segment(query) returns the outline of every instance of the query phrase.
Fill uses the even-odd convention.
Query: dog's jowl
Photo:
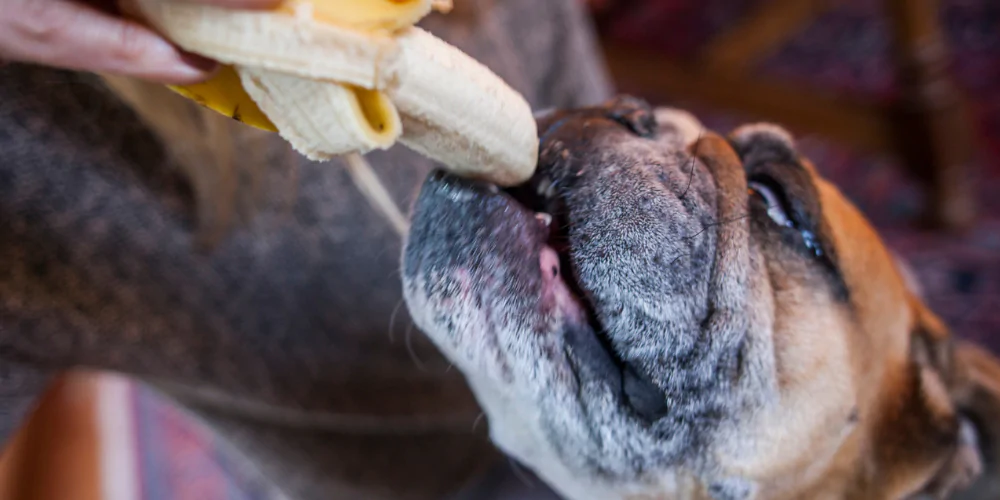
[[[691,115],[623,97],[599,107],[548,113],[538,121],[542,139],[538,172],[529,183],[509,190],[439,174],[429,177],[417,202],[403,260],[406,302],[418,325],[463,372],[489,418],[492,440],[570,499],[797,498],[898,499],[947,496],[964,489],[993,467],[988,459],[997,414],[996,361],[978,349],[955,341],[902,277],[899,267],[864,217],[799,154],[789,133],[772,125],[746,125],[724,138],[704,129]]]

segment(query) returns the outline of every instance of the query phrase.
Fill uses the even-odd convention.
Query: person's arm
[[[167,83],[186,84],[202,81],[210,76],[216,65],[213,61],[183,51],[149,29],[120,15],[115,0],[0,0],[0,61],[20,61],[73,70],[119,74]],[[254,9],[272,7],[281,0],[196,0],[203,3],[226,7]]]

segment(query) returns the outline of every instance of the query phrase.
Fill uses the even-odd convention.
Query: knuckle
[[[118,33],[117,48],[114,55],[116,59],[132,62],[142,59],[149,49],[147,38],[143,36],[144,34],[143,29],[137,24],[127,22],[122,25]]]
[[[39,43],[46,43],[57,39],[72,21],[72,16],[64,9],[59,9],[57,2],[33,0],[18,2],[17,14],[12,18],[14,26],[20,35]]]

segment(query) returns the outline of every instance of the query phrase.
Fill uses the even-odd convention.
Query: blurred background
[[[925,285],[926,299],[958,335],[980,341],[1000,353],[1000,163],[1000,3],[995,0],[588,0],[609,66],[619,90],[692,111],[709,127],[722,132],[749,121],[766,120],[783,124],[799,135],[801,148],[823,175],[839,186],[878,227],[888,244],[908,262]],[[92,401],[59,399],[70,389],[56,385],[39,413],[93,410],[87,404],[118,416],[102,423],[111,434],[122,434],[115,469],[123,479],[122,490],[140,492],[142,500],[253,499],[259,488],[246,465],[233,460],[210,434],[153,392],[117,378],[94,376],[79,379],[74,394],[92,394]],[[69,450],[94,445],[69,437],[49,436],[51,444]],[[537,480],[522,478],[542,497],[544,489]]]

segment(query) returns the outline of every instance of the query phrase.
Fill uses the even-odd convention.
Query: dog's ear
[[[966,500],[1000,499],[1000,360],[987,351],[969,342],[956,340],[941,321],[920,303],[924,297],[922,285],[909,263],[894,253],[894,260],[906,286],[918,302],[919,320],[911,341],[911,355],[918,366],[925,366],[937,373],[945,386],[959,417],[958,447],[925,489],[926,495],[933,498],[946,498]]]
[[[869,494],[877,492],[877,497],[934,500],[947,498],[956,491],[966,489],[980,471],[979,452],[972,426],[959,413],[952,390],[959,383],[956,373],[955,345],[948,331],[939,320],[915,298],[911,296],[911,305],[916,317],[909,330],[909,351],[907,359],[887,374],[884,390],[885,397],[881,398],[870,422],[873,470],[867,473],[880,479]]]
[[[965,411],[962,402],[975,384],[970,377],[963,360],[964,352],[941,321],[914,297],[918,319],[910,338],[910,349],[911,361],[920,381],[915,389],[915,403],[910,406],[914,415],[925,415],[922,433],[942,437],[937,446],[927,448],[942,461],[932,476],[922,489],[922,495],[916,498],[942,499],[953,498],[959,491],[966,491],[982,475],[983,467],[980,428],[970,412]],[[909,439],[920,441],[915,435]]]
[[[973,425],[977,439],[977,448],[982,458],[982,475],[967,488],[956,493],[952,498],[963,500],[991,500],[1000,498],[1000,360],[988,351],[969,342],[957,342],[955,350],[956,379],[954,383],[953,396],[959,411]]]

